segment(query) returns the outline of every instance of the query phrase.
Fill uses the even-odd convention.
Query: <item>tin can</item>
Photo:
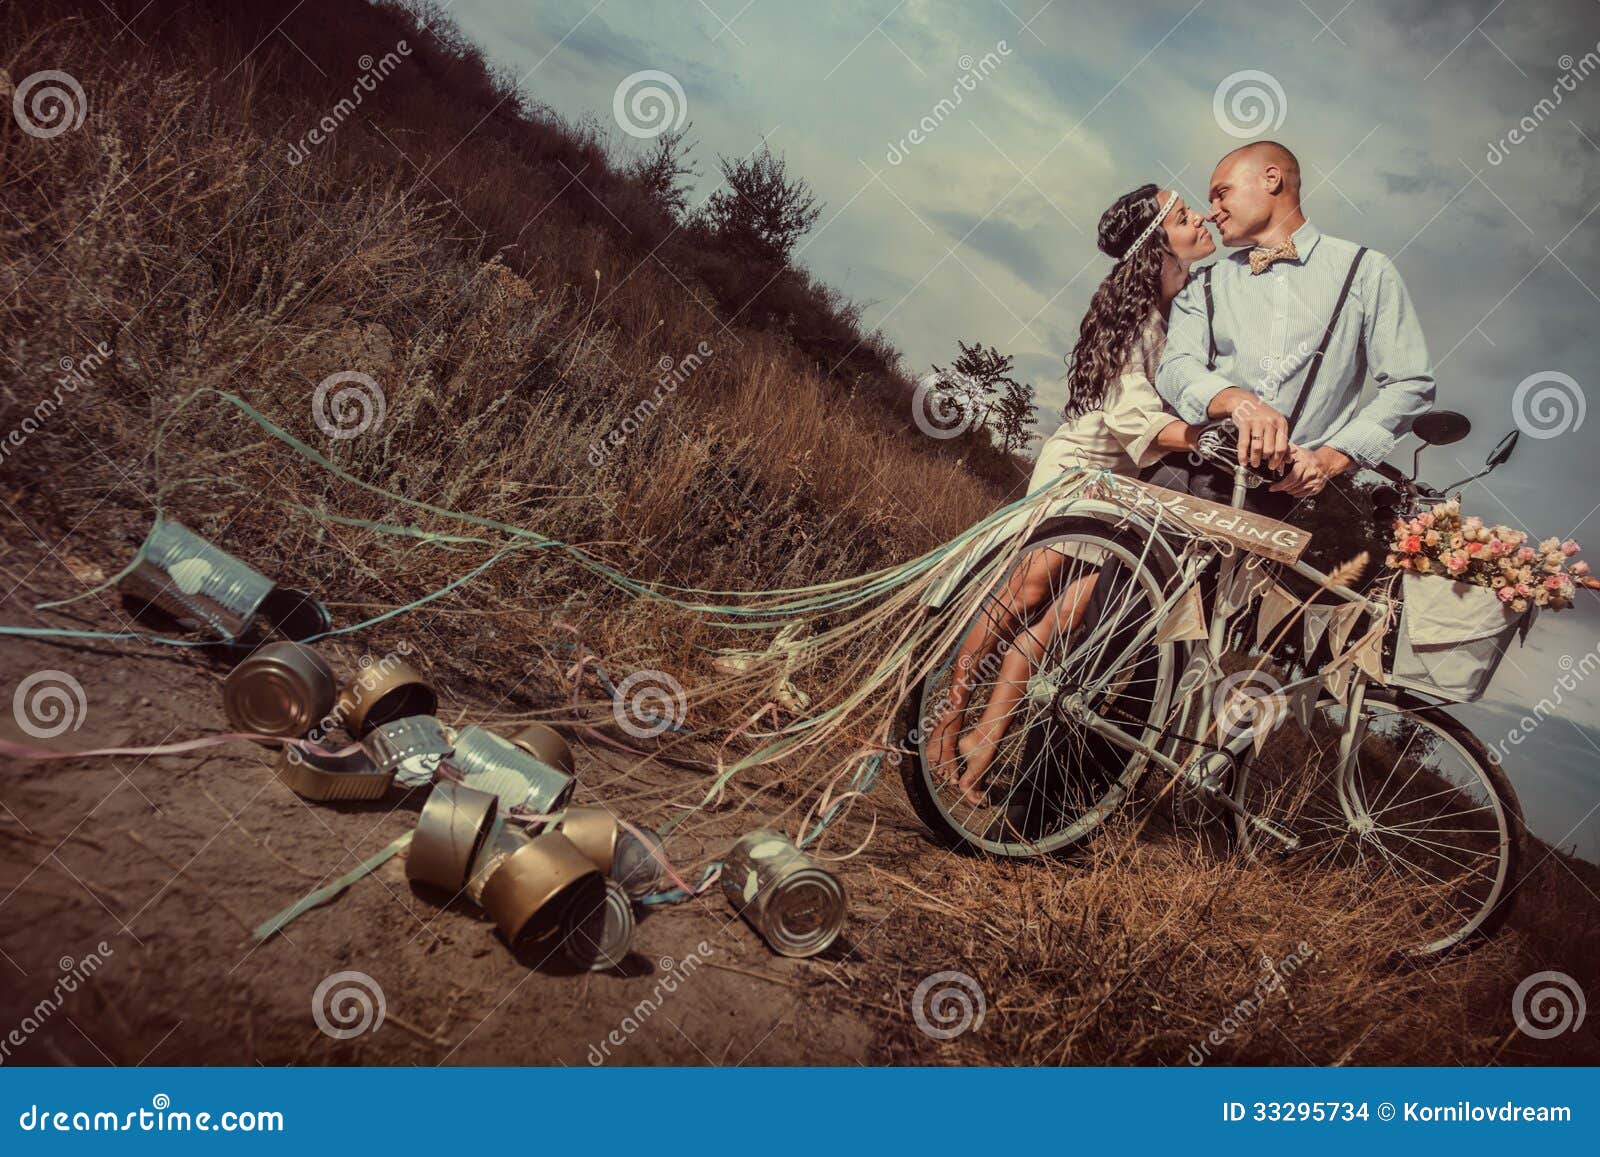
[[[421,786],[432,782],[436,777],[439,765],[452,750],[452,744],[439,720],[431,715],[418,715],[386,723],[372,730],[363,741],[366,751],[378,767],[389,770],[404,787]]]
[[[419,817],[407,857],[407,877],[458,893],[467,882],[473,865],[493,826],[498,808],[497,797],[448,781],[442,781],[435,786]]]
[[[336,709],[350,735],[364,739],[370,732],[386,723],[421,715],[434,716],[438,705],[437,694],[421,673],[403,660],[388,658],[376,663],[364,657],[361,674],[340,692]]]
[[[603,872],[609,873],[613,866],[619,830],[615,816],[604,807],[580,806],[567,806],[559,830],[570,840]]]
[[[631,831],[623,827],[617,835],[613,860],[610,870],[611,876],[624,886],[630,895],[641,896],[656,890],[664,873],[662,864],[663,846],[660,836],[649,828],[636,827]]]
[[[170,615],[186,628],[206,629],[231,641],[247,634],[262,603],[274,586],[273,581],[177,522],[158,518],[141,546],[138,565],[118,585],[140,609],[151,605]]]
[[[382,797],[393,783],[394,771],[380,769],[363,750],[342,756],[326,756],[304,751],[292,745],[285,745],[276,769],[277,777],[303,799],[319,802],[372,800]]]
[[[579,905],[570,906],[561,924],[561,949],[571,962],[590,971],[599,971],[619,967],[630,952],[636,927],[631,898],[616,880],[606,879],[604,899],[596,908],[586,911]]]
[[[552,831],[537,836],[505,857],[483,887],[482,902],[508,944],[514,947],[524,939],[544,936],[558,930],[571,909],[588,913],[605,902],[605,879],[588,859],[562,834]]]
[[[774,951],[784,956],[803,957],[816,955],[831,945],[842,929],[848,912],[844,890],[837,878],[810,859],[782,834],[758,829],[742,838],[724,861],[721,878],[723,891],[738,913],[760,933]]]
[[[504,812],[498,812],[489,834],[474,861],[466,889],[469,900],[481,907],[483,903],[483,892],[489,880],[508,856],[528,843],[529,839],[521,826],[507,823]]]
[[[223,707],[232,726],[239,731],[286,737],[303,737],[333,709],[337,682],[332,668],[320,654],[303,643],[280,642],[263,645],[238,664],[227,677],[223,686]]]
[[[510,742],[542,762],[557,769],[570,776],[576,776],[575,760],[569,742],[551,726],[532,722],[510,737]]]
[[[448,761],[461,775],[464,783],[479,790],[496,794],[506,810],[518,808],[538,814],[551,814],[564,807],[576,785],[571,777],[532,756],[503,737],[478,726],[468,726],[457,733]]]
[[[295,588],[275,585],[259,606],[259,616],[269,621],[274,632],[288,639],[299,641],[323,635],[332,630],[332,619],[326,607],[308,592]]]

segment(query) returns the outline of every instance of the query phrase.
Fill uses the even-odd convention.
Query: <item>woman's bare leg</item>
[[[1009,730],[1017,705],[1025,696],[1030,675],[1042,661],[1057,638],[1071,632],[1081,621],[1098,576],[1095,572],[1076,579],[1067,586],[1036,623],[1018,633],[1001,666],[1000,677],[978,722],[958,740],[958,748],[967,767],[958,784],[967,803],[982,804],[985,799],[977,787]]]
[[[960,725],[974,689],[983,681],[986,662],[1000,641],[1032,618],[1034,611],[1048,599],[1054,582],[1070,559],[1066,554],[1052,549],[1031,550],[1009,574],[999,590],[985,602],[982,613],[961,642],[953,666],[953,675],[946,703],[929,736],[928,748],[937,779],[945,783],[955,777]]]

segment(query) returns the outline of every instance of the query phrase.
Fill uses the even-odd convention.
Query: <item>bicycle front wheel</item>
[[[1167,547],[1098,517],[1065,517],[1043,525],[987,598],[954,647],[933,667],[907,705],[901,770],[910,800],[929,830],[951,847],[994,855],[1023,858],[1061,851],[1091,834],[1124,800],[1148,763],[1085,726],[1082,712],[1094,712],[1145,744],[1159,743],[1181,669],[1184,644],[1154,641],[1152,626],[1178,580],[1176,563]],[[952,742],[962,736],[989,736],[992,750],[980,779],[984,803],[973,803],[952,781],[973,765],[951,757]],[[1090,598],[1079,616],[1059,613]],[[996,702],[1013,704],[997,714]]]
[[[1291,828],[1303,842],[1292,860],[1311,865],[1315,879],[1306,881],[1322,902],[1374,906],[1405,955],[1423,957],[1440,955],[1493,931],[1509,912],[1508,898],[1516,884],[1522,825],[1520,809],[1511,786],[1480,741],[1448,713],[1404,693],[1369,686],[1356,718],[1349,759],[1341,762],[1339,748],[1351,714],[1347,706],[1329,697],[1318,702],[1305,745],[1286,735],[1246,768],[1239,796],[1249,813],[1270,817]],[[1238,832],[1248,848],[1250,831],[1242,822]]]

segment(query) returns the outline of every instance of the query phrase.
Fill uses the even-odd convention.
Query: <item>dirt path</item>
[[[399,858],[263,945],[251,942],[248,929],[331,877],[343,873],[412,827],[425,793],[398,791],[374,804],[329,806],[303,802],[274,778],[269,752],[237,744],[198,755],[10,765],[0,789],[0,971],[0,1033],[29,1019],[43,1021],[6,1059],[15,1063],[358,1063],[741,1064],[870,1063],[884,1054],[869,1015],[892,994],[852,992],[849,936],[818,961],[792,961],[772,955],[718,894],[642,916],[632,956],[620,972],[576,976],[534,956],[512,957],[483,913],[464,901],[445,909],[409,887]],[[220,671],[191,656],[6,641],[3,685],[9,689],[34,670],[75,672],[88,702],[82,727],[54,742],[79,749],[173,741],[222,729]],[[339,1042],[320,1031],[312,1019],[312,993],[325,978],[340,971],[363,971],[381,987],[387,1016],[381,1029]],[[98,969],[49,1014],[35,1018],[66,968],[100,954]],[[617,773],[618,761],[597,748],[579,748],[581,784]],[[5,711],[0,733],[17,742],[32,742]],[[871,905],[853,911],[855,935],[874,920]]]

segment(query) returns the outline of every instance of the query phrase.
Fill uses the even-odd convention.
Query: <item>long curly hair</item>
[[[1095,290],[1082,322],[1077,343],[1068,358],[1068,398],[1063,414],[1068,422],[1103,407],[1109,383],[1118,377],[1138,344],[1153,311],[1159,307],[1164,257],[1171,252],[1164,230],[1160,229],[1126,260],[1120,260],[1158,211],[1158,185],[1148,183],[1118,198],[1099,219],[1097,248],[1118,262]],[[1153,378],[1155,366],[1146,367]],[[1149,349],[1141,352],[1148,361]]]

